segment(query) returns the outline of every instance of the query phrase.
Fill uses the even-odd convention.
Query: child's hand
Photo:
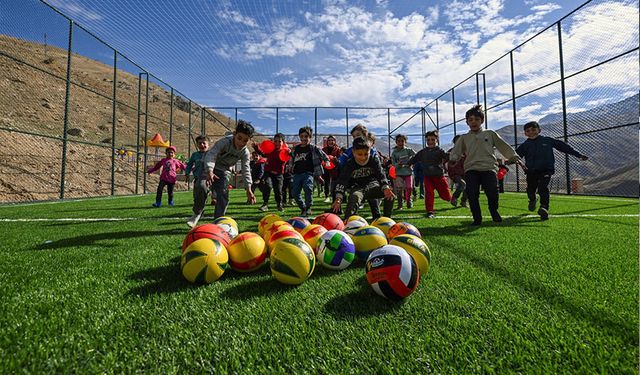
[[[219,177],[215,175],[213,171],[208,171],[208,177],[207,175],[206,185],[209,186],[215,181],[219,179]]]
[[[246,188],[246,193],[248,201],[248,203],[253,204],[257,203],[256,202],[256,199],[254,194],[253,193],[249,187],[247,190]]]
[[[337,198],[337,200],[336,198],[332,204],[331,208],[334,213],[338,213],[341,209],[341,200]]]
[[[589,157],[585,155],[583,155],[579,158],[583,161],[585,161],[589,159]]]
[[[392,200],[396,198],[395,194],[393,192],[390,188],[388,188],[384,190],[384,198],[387,200]]]

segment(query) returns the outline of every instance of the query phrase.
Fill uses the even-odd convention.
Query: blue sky
[[[570,0],[401,1],[383,0],[342,1],[290,0],[252,0],[234,1],[188,0],[133,1],[125,0],[46,0],[48,4],[68,15],[138,64],[173,86],[192,100],[208,106],[308,106],[421,107],[580,5],[584,1]],[[595,1],[564,26],[566,68],[575,70],[637,46],[637,0]],[[18,29],[24,38],[41,41],[43,32],[48,32],[49,43],[65,46],[66,30],[62,21],[50,22],[51,14],[36,0],[9,0],[0,6],[0,17],[8,33]],[[543,83],[552,78],[557,67],[557,34],[550,31],[515,55],[519,89]],[[592,94],[591,104],[638,91],[637,79],[603,82],[592,76],[588,82],[590,88],[606,86],[609,98]],[[498,101],[510,96],[509,73],[496,65],[487,72],[487,88],[494,96],[488,99]],[[77,51],[110,63],[112,53],[106,48],[77,34]],[[533,117],[557,111],[557,100],[545,101],[543,91],[539,100],[532,99],[520,110]],[[614,69],[632,68],[637,78],[637,57],[637,53]],[[507,120],[512,116],[497,109],[494,118]],[[474,102],[475,96],[470,94],[463,102]],[[576,89],[573,96],[579,102],[580,90]],[[25,16],[31,28],[25,32]],[[130,64],[122,64],[124,69],[134,70]],[[379,126],[386,126],[386,121],[380,119]],[[577,88],[585,83],[574,82]]]

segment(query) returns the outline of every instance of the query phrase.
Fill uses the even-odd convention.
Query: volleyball
[[[270,258],[270,266],[273,277],[280,282],[289,285],[298,285],[307,280],[312,273],[315,267],[315,256],[313,250],[305,241],[298,238],[288,237],[279,240],[275,242]]]
[[[185,237],[182,244],[182,249],[183,253],[190,244],[199,239],[206,238],[213,239],[219,241],[222,245],[226,247],[230,243],[231,239],[228,234],[223,228],[218,225],[214,224],[205,224],[194,227],[190,230]]]
[[[317,252],[319,241],[323,234],[327,232],[327,229],[320,225],[316,224],[311,224],[300,233],[305,241],[311,246],[315,253]]]
[[[337,230],[330,230],[323,234],[319,242],[317,254],[318,262],[325,267],[334,270],[342,270],[348,267],[353,261],[355,257],[355,247],[351,238],[344,232]]]
[[[354,220],[346,223],[343,231],[352,236],[354,232],[359,229],[363,227],[369,225],[365,222],[367,221]]]
[[[249,232],[243,232],[231,241],[227,249],[229,256],[229,261],[231,268],[237,271],[246,272],[254,271],[261,267],[264,263],[267,255],[265,242],[258,234]]]
[[[354,221],[362,222],[365,225],[369,225],[369,222],[368,224],[367,220],[360,216],[356,215],[353,215],[351,216],[345,220],[345,224],[347,224]]]
[[[406,234],[410,234],[421,238],[422,236],[417,228],[411,224],[406,222],[398,222],[389,228],[387,235],[388,239],[391,240],[395,237],[399,235]]]
[[[269,254],[273,248],[273,244],[277,241],[281,239],[290,237],[297,238],[304,241],[302,235],[293,229],[287,228],[283,228],[270,236],[268,241],[266,241],[267,245],[267,250]]]
[[[396,222],[390,218],[382,216],[373,221],[370,225],[374,226],[383,231],[384,234],[387,235],[390,227],[394,225]]]
[[[293,217],[287,221],[296,231],[300,232],[305,228],[311,224],[306,218],[300,217]]]
[[[221,224],[216,224],[218,225],[228,234],[231,239],[233,239],[238,235],[238,231],[237,227],[235,227],[228,223],[219,223]]]
[[[328,230],[334,230],[332,229],[343,230],[344,228],[344,224],[341,218],[335,214],[331,213],[325,213],[318,216],[314,219],[313,224],[321,225]]]
[[[369,257],[366,263],[366,277],[368,282],[372,287],[376,293],[390,300],[400,300],[407,297],[414,292],[418,284],[420,277],[420,271],[413,258],[404,249],[394,245],[387,245],[372,252]]]
[[[365,226],[354,231],[352,238],[355,248],[356,255],[360,258],[366,260],[372,251],[388,244],[387,239],[382,230],[372,226]]]
[[[227,216],[223,216],[213,219],[212,223],[220,225],[221,224],[225,224],[230,226],[234,228],[235,230],[236,236],[237,234],[239,229],[238,228],[237,222],[232,218]]]
[[[259,222],[258,228],[258,232],[262,237],[264,230],[265,230],[267,226],[276,221],[282,221],[282,218],[276,214],[266,214]]]
[[[429,269],[431,256],[430,251],[426,243],[419,237],[409,234],[401,234],[392,239],[389,244],[398,246],[406,250],[412,257],[415,261],[419,269],[422,276],[426,275]]]
[[[208,284],[219,279],[228,267],[228,254],[226,248],[218,241],[207,238],[203,238],[193,242],[186,248],[181,257],[181,270],[183,275],[189,282],[203,284]]]
[[[288,223],[284,221],[277,221],[267,226],[262,236],[265,240],[268,243],[271,236],[275,233],[281,230],[286,229],[294,230],[294,228]]]

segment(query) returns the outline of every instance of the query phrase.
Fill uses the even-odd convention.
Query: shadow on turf
[[[199,285],[190,283],[185,280],[181,273],[180,266],[180,255],[171,259],[169,264],[136,272],[129,276],[129,279],[144,282],[145,284],[131,289],[126,295],[141,297],[146,297],[159,294],[166,294],[179,292],[200,287]]]
[[[365,276],[361,276],[355,280],[357,290],[353,292],[331,299],[324,305],[324,310],[335,318],[340,319],[350,320],[396,312],[403,305],[404,301],[391,301],[376,294],[368,283]]]
[[[637,345],[637,327],[633,326],[632,322],[621,322],[609,318],[607,312],[599,310],[588,305],[575,303],[574,301],[546,285],[528,276],[518,274],[500,265],[479,256],[468,250],[448,244],[446,246],[448,251],[461,257],[466,259],[474,265],[484,271],[500,278],[506,283],[510,284],[524,293],[534,297],[558,309],[562,309],[575,317],[589,322],[593,326],[600,327],[611,335],[619,337],[629,345]]]
[[[49,250],[70,247],[95,246],[97,242],[106,240],[109,241],[135,238],[152,237],[174,235],[184,235],[184,231],[179,229],[173,229],[171,230],[167,230],[151,231],[147,230],[137,231],[121,231],[98,233],[84,235],[62,239],[34,246],[36,250]]]

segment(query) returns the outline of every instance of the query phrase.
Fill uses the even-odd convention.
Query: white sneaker
[[[331,197],[327,197],[324,201],[324,203],[331,203],[332,201]]]
[[[261,211],[265,212],[268,211],[268,206],[267,204],[263,204],[260,208],[260,212]]]
[[[195,214],[191,217],[189,221],[187,221],[187,225],[192,228],[196,226],[202,214],[202,213],[198,214]]]

